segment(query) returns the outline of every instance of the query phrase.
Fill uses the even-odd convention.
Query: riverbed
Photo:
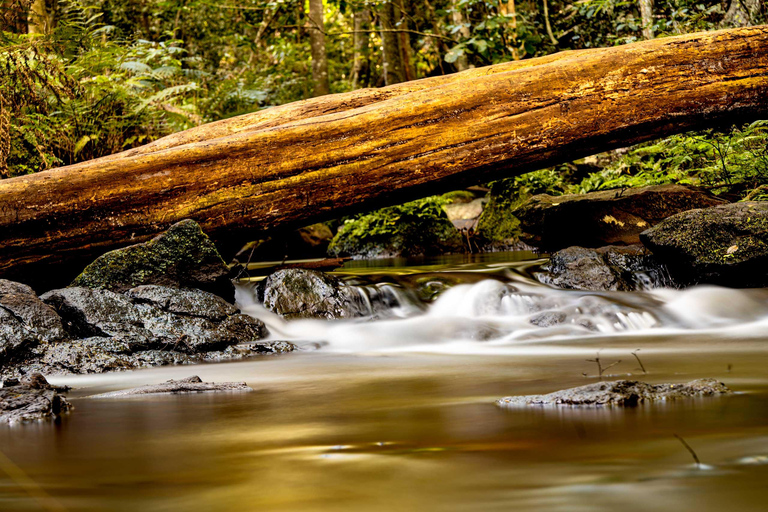
[[[531,282],[529,271],[535,260],[494,259],[348,266],[336,274],[366,286],[391,286],[405,293],[415,277],[458,279],[461,283],[442,292],[436,300],[420,305],[405,300],[390,313],[354,323],[264,320],[279,337],[297,342],[304,350],[240,362],[172,367],[99,375],[56,377],[49,381],[77,388],[70,394],[75,410],[57,422],[0,427],[0,510],[139,511],[391,511],[395,510],[496,511],[512,510],[595,511],[766,510],[768,485],[768,292],[702,288],[697,290],[600,294],[552,291]],[[493,401],[507,395],[538,394],[598,381],[597,356],[606,367],[603,379],[630,378],[656,383],[716,377],[736,392],[732,395],[645,404],[631,408],[498,408]],[[254,392],[94,399],[85,396],[197,374],[206,381],[246,381]],[[534,314],[519,308],[539,296],[546,306],[570,316],[568,322],[539,329],[523,322]],[[591,325],[570,322],[576,315],[593,317]],[[677,436],[684,439],[700,459],[699,465]]]

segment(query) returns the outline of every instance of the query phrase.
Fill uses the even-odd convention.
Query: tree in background
[[[328,74],[328,66],[326,50],[326,44],[323,0],[309,0],[309,29],[311,45],[312,69],[312,78],[314,83],[313,94],[315,96],[325,95],[330,93],[330,86]]]

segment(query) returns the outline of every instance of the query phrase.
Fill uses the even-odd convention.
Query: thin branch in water
[[[605,367],[602,366],[602,362],[599,355],[601,351],[598,351],[596,355],[595,359],[589,359],[585,361],[589,362],[593,362],[597,364],[598,368],[599,375],[599,379],[602,381],[603,373],[610,368],[622,362],[621,360],[618,360],[609,365]]]
[[[695,452],[692,448],[682,437],[675,433],[674,437],[678,439],[689,452],[692,456],[696,464],[697,468],[700,468],[701,464],[700,460]]]
[[[644,374],[647,374],[646,368],[644,366],[642,362],[637,354],[641,349],[637,349],[634,351],[630,353],[635,357],[635,358],[639,364],[641,369],[642,370]]]

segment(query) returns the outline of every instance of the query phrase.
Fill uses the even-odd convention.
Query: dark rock
[[[237,308],[223,299],[211,293],[194,289],[181,289],[150,285],[136,287],[124,293],[135,304],[150,304],[169,313],[206,319],[214,321],[220,321],[238,312]]]
[[[39,338],[43,342],[57,342],[67,338],[60,317],[52,308],[39,299],[31,287],[11,281],[0,279],[0,307],[21,321],[27,329]]]
[[[714,379],[700,379],[684,384],[660,384],[656,385],[635,381],[622,380],[609,382],[600,382],[556,392],[546,395],[514,396],[502,398],[496,402],[499,406],[507,407],[531,405],[558,405],[591,406],[613,405],[624,406],[633,406],[645,401],[662,400],[669,400],[690,397],[712,396],[732,393],[725,385]]]
[[[88,397],[91,398],[117,398],[141,395],[154,394],[168,394],[191,393],[233,391],[254,391],[243,382],[204,383],[197,375],[183,379],[177,380],[170,380],[164,383],[156,385],[149,385],[131,389],[105,393]]]
[[[82,273],[72,282],[71,286],[104,289],[118,292],[125,291],[140,285],[153,284],[174,287],[191,287],[216,292],[227,298],[232,294],[232,286],[227,278],[229,270],[214,245],[197,223],[191,220],[184,220],[172,226],[164,233],[147,242],[111,251],[98,258],[84,269]]]
[[[665,268],[657,262],[651,254],[641,246],[612,246],[593,249],[578,247],[571,247],[559,251],[552,255],[549,263],[542,267],[543,272],[535,272],[535,277],[542,283],[561,288],[594,291],[628,291],[674,285]]]
[[[434,202],[423,200],[385,209],[345,222],[329,245],[328,252],[331,256],[349,256],[355,259],[386,258],[424,256],[464,252],[464,243],[460,233],[449,219],[441,206]]]
[[[742,202],[709,208],[693,210],[670,217],[658,225],[642,233],[641,240],[657,258],[668,266],[673,277],[687,284],[706,283],[737,287],[768,287],[768,274],[766,270],[768,263],[768,202]]]
[[[69,402],[62,396],[57,393],[57,388],[50,386],[44,377],[40,374],[32,374],[22,382],[12,386],[8,386],[8,381],[4,381],[4,385],[0,390],[0,423],[13,423],[43,419],[54,418],[71,408]]]
[[[125,336],[143,338],[147,339],[152,337],[152,333],[145,329],[142,316],[137,308],[123,295],[104,289],[93,289],[81,287],[74,287],[56,290],[52,290],[40,297],[47,304],[53,307],[63,320],[67,332],[74,338]]]
[[[679,185],[663,185],[624,190],[609,190],[576,195],[552,196],[545,194],[535,196],[511,213],[521,222],[520,240],[544,250],[555,251],[569,246],[598,247],[609,245],[630,245],[640,243],[640,233],[668,217],[691,209],[708,207],[724,204],[722,200],[696,189]]]
[[[28,329],[24,325],[19,319],[5,309],[0,308],[0,367],[20,357],[39,343],[38,338]]]
[[[257,292],[257,297],[266,309],[287,318],[320,318],[333,319],[357,317],[365,315],[366,311],[362,304],[359,294],[334,277],[316,271],[300,269],[287,269],[273,273],[260,283]]]

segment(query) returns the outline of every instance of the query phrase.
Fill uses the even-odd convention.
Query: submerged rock
[[[558,251],[551,256],[550,262],[542,267],[542,272],[535,273],[535,277],[542,283],[561,288],[592,291],[628,291],[673,285],[665,268],[656,261],[652,254],[641,246],[612,246],[595,249],[580,247],[571,247]]]
[[[563,405],[586,406],[616,405],[621,406],[633,406],[645,401],[662,400],[669,400],[690,397],[712,396],[731,393],[731,390],[722,383],[714,379],[700,379],[683,384],[649,384],[636,381],[622,380],[607,382],[600,382],[543,395],[515,396],[506,397],[496,401],[497,405],[505,407],[532,405]]]
[[[54,418],[71,408],[69,402],[57,392],[57,388],[50,386],[44,377],[40,374],[34,374],[20,383],[8,386],[6,381],[0,391],[0,423],[14,423]]]
[[[147,242],[111,251],[101,256],[85,268],[81,274],[72,282],[71,286],[104,289],[120,292],[142,285],[151,284],[175,287],[184,287],[197,288],[222,293],[226,298],[233,292],[227,277],[229,271],[224,261],[209,238],[193,220],[184,220],[172,226],[164,233]]]
[[[285,269],[272,274],[259,284],[257,290],[257,298],[268,310],[286,318],[317,318],[334,319],[359,317],[367,314],[360,297],[354,290],[333,276],[316,271],[301,269]]]
[[[520,240],[544,250],[553,251],[571,246],[598,247],[609,245],[631,245],[640,243],[640,233],[670,216],[692,209],[709,207],[724,204],[724,201],[696,189],[679,185],[663,185],[624,190],[609,190],[575,195],[553,196],[543,194],[534,196],[512,213],[521,223]]]
[[[116,398],[152,394],[168,394],[191,393],[233,391],[254,391],[243,382],[204,383],[198,376],[192,376],[187,378],[178,380],[170,380],[160,384],[154,385],[149,385],[131,389],[105,393],[91,396],[88,398]]]
[[[762,287],[768,285],[768,202],[741,202],[711,208],[692,210],[671,217],[641,234],[642,241],[658,259],[666,264],[675,278],[688,284],[705,283],[739,287]]]

